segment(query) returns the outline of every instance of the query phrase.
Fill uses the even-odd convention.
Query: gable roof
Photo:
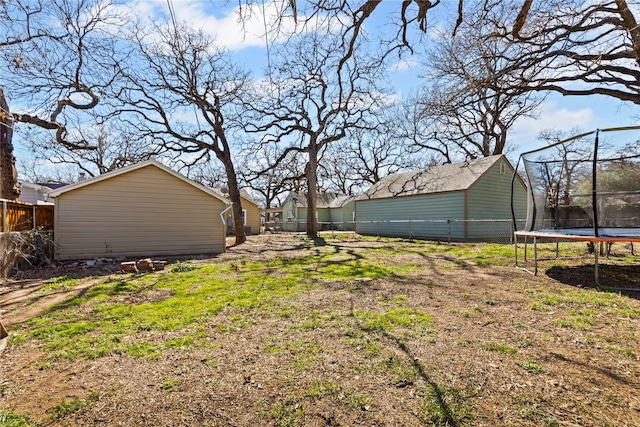
[[[150,166],[155,167],[196,188],[220,200],[226,204],[230,204],[229,200],[224,197],[212,189],[210,189],[184,176],[179,173],[155,160],[151,159],[115,170],[107,173],[64,186],[49,193],[50,197],[56,197],[61,194],[85,187],[103,181]]]
[[[250,203],[254,205],[258,208],[260,208],[260,207],[259,203],[255,201],[249,193],[249,192],[244,189],[240,189],[240,195],[241,199]],[[229,194],[227,189],[219,187],[213,187],[212,190],[216,192],[222,196],[228,199],[229,199]]]
[[[467,190],[492,166],[502,159],[510,164],[504,155],[500,154],[458,163],[448,164],[421,170],[389,175],[379,181],[356,200],[375,199],[424,194],[461,191]]]
[[[350,200],[351,200],[352,196],[331,192],[324,192],[318,191],[316,203],[318,208],[340,208]],[[307,193],[303,191],[297,192],[299,193],[292,192],[287,196],[287,200],[294,197],[296,198],[296,206],[299,208],[307,208]]]

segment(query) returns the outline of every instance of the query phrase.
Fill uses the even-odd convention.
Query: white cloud
[[[307,31],[329,25],[337,25],[336,21],[328,22],[319,17],[310,20],[298,13],[297,24],[291,15],[287,1],[279,0],[272,0],[264,3],[244,4],[245,3],[199,0],[172,0],[172,4],[176,20],[197,28],[214,37],[218,45],[233,51],[255,46],[265,47],[267,43],[275,43],[283,41],[292,33]],[[127,5],[137,14],[152,21],[162,17],[169,18],[168,0],[134,0]]]
[[[545,143],[539,140],[538,137],[541,131],[547,129],[553,129],[568,132],[574,129],[580,129],[586,131],[595,130],[599,125],[600,120],[595,111],[590,107],[574,110],[570,110],[565,107],[560,107],[555,101],[546,101],[541,106],[541,112],[537,118],[525,117],[519,119],[510,130],[510,145],[513,147],[517,146],[516,151],[526,151],[543,146]]]
[[[413,68],[418,65],[418,63],[414,58],[411,58],[407,59],[401,59],[397,62],[396,63],[391,65],[390,70],[393,71],[406,71]]]

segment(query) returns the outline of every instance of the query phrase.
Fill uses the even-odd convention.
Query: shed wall
[[[261,229],[261,224],[260,209],[258,206],[242,197],[241,201],[242,207],[246,212],[246,222],[245,227],[250,227],[250,232],[247,234],[259,234]],[[229,224],[228,217],[232,216],[232,210],[229,210],[225,215],[225,223]],[[227,230],[228,232],[231,230]]]
[[[147,256],[207,253],[219,253],[225,250],[224,227],[219,215],[226,205],[222,201],[154,166],[148,166],[61,194],[56,200],[55,231],[55,241],[57,245],[57,258],[62,260],[101,257]]]
[[[261,229],[261,223],[260,208],[256,205],[248,201],[243,200],[242,203],[243,209],[246,209],[246,226],[250,228],[250,234],[259,234]]]
[[[476,222],[470,221],[467,226],[467,240],[489,240],[493,239],[504,240],[505,236],[512,236],[511,187],[513,175],[513,170],[504,159],[490,167],[482,177],[467,190],[467,220],[504,219],[504,222]],[[521,181],[516,178],[514,185],[514,206],[517,219],[526,219],[526,190]],[[501,173],[500,163],[505,164]]]
[[[296,207],[291,198],[287,198],[282,206],[283,211],[282,216],[282,229],[285,231],[297,231],[297,225],[300,218],[300,209]],[[304,214],[306,215],[306,210]]]
[[[355,201],[350,201],[342,207],[341,211],[342,211],[343,224],[342,228],[343,230],[354,231],[354,222],[353,224],[354,219]]]
[[[464,219],[464,192],[451,192],[446,193],[399,197],[393,198],[365,200],[356,200],[355,206],[357,226],[356,231],[361,234],[401,237],[409,237],[439,239],[447,239],[449,235],[449,225],[445,220],[452,219]],[[459,240],[464,238],[464,224],[461,222],[451,223],[451,239]]]

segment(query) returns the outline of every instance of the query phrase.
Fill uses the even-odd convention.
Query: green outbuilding
[[[527,196],[525,184],[504,155],[496,155],[487,157],[415,171],[390,175],[377,182],[366,192],[355,199],[356,233],[370,235],[456,241],[502,241],[512,239],[513,233],[511,194],[513,189],[513,211],[517,220],[526,218]]]
[[[352,196],[331,192],[317,192],[316,218],[319,230],[353,230],[354,210],[354,201]],[[306,231],[307,222],[307,196],[306,192],[301,191],[299,192],[291,192],[282,204],[282,231]]]

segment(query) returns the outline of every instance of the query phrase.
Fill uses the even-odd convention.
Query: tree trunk
[[[13,119],[10,113],[9,108],[4,95],[3,89],[0,87],[0,183],[0,198],[14,200],[18,198],[20,194],[17,178],[17,171],[15,167],[15,158],[13,154],[12,136],[13,126]]]
[[[308,162],[306,170],[308,188],[307,195],[307,236],[313,237],[317,237],[318,231],[318,226],[316,218],[317,202],[317,176],[318,154],[318,148],[314,139],[312,139],[309,145],[308,154]]]
[[[243,220],[240,193],[238,186],[237,178],[233,162],[229,154],[220,159],[223,163],[226,171],[229,194],[229,197],[232,203],[232,209],[235,239],[235,244],[238,245],[244,243],[246,239]],[[229,153],[228,149],[225,153]]]

